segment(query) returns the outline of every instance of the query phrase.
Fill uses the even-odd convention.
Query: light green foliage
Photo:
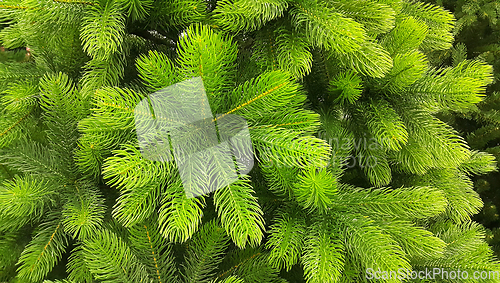
[[[126,10],[128,14],[129,17],[133,20],[141,20],[147,17],[149,13],[149,11],[153,5],[154,1],[152,0],[121,0],[122,4],[122,5]]]
[[[415,181],[423,185],[428,185],[433,186],[441,190],[445,195],[449,204],[446,209],[444,216],[454,221],[459,222],[468,221],[472,215],[478,213],[483,204],[477,192],[473,190],[473,182],[464,173],[457,170],[444,169],[442,170],[434,170],[429,172],[416,180]]]
[[[339,11],[347,17],[351,18],[362,24],[367,32],[371,34],[376,34],[388,32],[394,27],[395,11],[389,6],[379,1],[365,0],[359,1],[329,1],[332,7]]]
[[[421,111],[408,111],[401,116],[407,127],[409,135],[408,144],[399,151],[392,154],[392,157],[399,161],[398,166],[410,172],[421,175],[431,168],[451,168],[455,167],[468,158],[470,152],[464,140],[449,126],[440,120],[425,112]],[[415,120],[409,121],[411,115]]]
[[[278,56],[277,60],[280,67],[282,69],[290,71],[296,78],[301,78],[310,72],[313,61],[312,55],[309,51],[309,44],[297,31],[284,27],[283,27],[275,31],[278,35],[276,40],[278,51]]]
[[[82,248],[85,255],[84,260],[89,269],[94,274],[95,278],[104,282],[140,282],[148,279],[148,275],[145,266],[137,260],[136,256],[131,250],[127,243],[121,239],[114,233],[108,230],[101,230],[94,234],[89,239],[85,241]]]
[[[481,225],[473,222],[465,222],[460,224],[456,224],[451,222],[442,222],[431,227],[431,231],[443,239],[447,245],[442,255],[437,258],[420,258],[415,260],[413,264],[417,267],[424,268],[428,266],[437,266],[441,267],[456,266],[463,266],[463,270],[473,274],[474,271],[485,271],[490,273],[491,277],[478,282],[494,282],[498,272],[498,260],[492,258],[492,252],[487,243],[483,240],[485,236],[484,229]],[[464,258],[474,259],[473,261],[467,260]]]
[[[25,112],[31,110],[36,105],[38,96],[38,89],[36,85],[31,82],[23,83],[17,83],[13,82],[4,92],[4,94],[1,98],[2,105],[4,106],[4,111],[9,112]]]
[[[19,143],[2,151],[2,163],[16,169],[26,173],[35,174],[39,177],[45,177],[57,179],[64,179],[66,177],[62,169],[57,162],[56,156],[50,152],[49,148],[37,142],[33,142],[29,143]]]
[[[346,250],[356,255],[356,260],[363,266],[362,270],[364,271],[368,268],[384,270],[398,270],[399,268],[410,269],[410,264],[407,258],[405,258],[404,251],[390,235],[386,234],[370,220],[360,215],[341,216],[340,220],[345,229],[343,233],[346,240]],[[393,279],[393,283],[398,281]]]
[[[161,193],[160,190],[166,181],[171,169],[167,165],[142,158],[140,151],[136,148],[129,145],[124,145],[122,150],[114,150],[114,155],[106,159],[102,173],[104,178],[108,179],[108,184],[115,186],[121,190],[121,195],[117,200],[116,204],[113,211],[113,216],[126,227],[129,227],[144,220],[150,216],[158,205],[158,201]],[[129,181],[133,178],[134,182]]]
[[[308,168],[303,170],[298,176],[297,181],[293,190],[295,196],[299,204],[300,204],[305,208],[312,210],[317,209],[324,212],[331,204],[331,198],[336,194],[336,180],[332,174],[325,169]]]
[[[395,27],[390,32],[386,34],[382,40],[382,44],[386,49],[392,56],[397,53],[402,54],[418,48],[426,37],[428,33],[428,29],[427,25],[423,22],[416,19],[411,16],[409,16],[398,20]]]
[[[385,100],[378,100],[380,101],[372,102],[368,105],[369,109],[367,109],[365,113],[369,114],[366,118],[368,128],[379,144],[387,149],[396,151],[400,150],[403,145],[406,144],[408,137],[408,133],[404,124],[401,119]]]
[[[256,276],[277,280],[276,270],[266,265],[265,257],[258,255],[247,259],[248,254],[255,254],[255,250],[238,250],[237,254],[225,256],[229,238],[222,227],[214,221],[206,222],[186,244],[184,258],[176,258],[170,242],[162,236],[156,225],[155,221],[149,219],[133,227],[124,235],[120,228],[113,230],[105,229],[98,232],[90,239],[85,240],[82,247],[77,253],[83,257],[86,266],[94,277],[106,282],[135,282],[143,280],[149,282],[218,282],[219,278],[223,282],[238,282],[237,277],[245,278],[246,282],[257,282],[249,279]],[[259,265],[260,265],[258,276],[252,268]],[[226,268],[236,263],[237,268]],[[180,269],[176,263],[176,259],[180,264]],[[263,280],[259,282],[277,282]]]
[[[412,51],[402,54],[397,54],[393,59],[393,67],[389,73],[386,77],[387,82],[382,86],[386,89],[392,92],[397,94],[399,92],[404,91],[404,89],[414,83],[423,76],[427,69],[427,61],[425,55],[417,51]]]
[[[142,97],[141,95],[130,89],[110,88],[101,88],[93,97],[94,110],[91,117],[87,117],[78,124],[79,128],[84,134],[89,133],[97,132],[97,129],[101,131],[126,130],[130,130],[135,126],[134,119],[134,106],[141,101]],[[137,115],[143,115],[145,114],[139,113]]]
[[[359,49],[366,37],[366,36],[361,24],[352,19],[343,17],[342,14],[333,12],[333,10],[321,5],[320,1],[315,0],[313,1],[296,1],[292,11],[293,19],[293,23],[305,31],[305,36],[316,46],[321,46],[328,50],[332,50],[338,53],[348,53]]]
[[[362,213],[366,213],[374,217],[394,217],[411,219],[432,217],[438,215],[444,211],[448,204],[444,194],[440,190],[429,187],[416,187],[412,188],[406,188],[390,189],[386,188],[372,189],[368,195],[365,189],[359,189],[349,188],[341,192],[336,201],[338,206],[354,211],[358,211]]]
[[[300,86],[298,83],[294,82],[290,74],[282,71],[270,71],[272,72],[267,72],[254,79],[247,81],[232,92],[235,93],[243,93],[244,96],[241,96],[233,105],[236,114],[240,114],[248,120],[252,121],[258,118],[257,109],[261,109],[266,106],[266,111],[270,112],[277,111],[283,107],[288,107],[290,108],[299,106],[305,101],[306,97],[302,91]],[[246,101],[252,101],[252,104],[244,105]],[[257,116],[256,118],[251,117],[253,116]]]
[[[182,189],[182,184],[178,181],[174,183],[169,184],[168,193],[162,198],[158,221],[160,226],[160,231],[164,237],[173,242],[186,242],[196,232],[203,216],[204,197],[194,198],[187,198],[186,194]]]
[[[244,281],[242,279],[238,278],[235,276],[232,276],[228,277],[224,279],[219,281],[217,280],[211,281],[214,283],[218,282],[225,283],[243,283]]]
[[[464,61],[455,67],[438,70],[430,70],[427,75],[416,81],[409,91],[411,93],[417,94],[421,97],[424,104],[432,109],[446,109],[462,111],[471,105],[480,102],[484,96],[485,86],[492,82],[492,71],[491,66],[485,64],[477,61]]]
[[[228,253],[224,261],[222,262],[221,267],[224,271],[219,274],[217,278],[228,278],[233,277],[240,278],[245,282],[257,283],[260,282],[267,283],[280,282],[289,282],[279,277],[279,270],[271,266],[268,261],[269,253],[261,248],[248,248],[243,250],[239,249],[234,250],[230,253]]]
[[[149,27],[156,30],[162,31],[180,27],[186,27],[191,24],[200,22],[207,16],[206,1],[202,0],[174,0],[170,1],[154,1],[152,6],[149,12],[149,16],[145,19]]]
[[[309,73],[313,62],[309,49],[320,47],[356,70],[370,76],[380,77],[387,72],[391,65],[390,59],[387,53],[376,44],[368,39],[368,33],[380,33],[389,31],[394,24],[395,12],[390,6],[372,1],[350,1],[325,3],[326,1],[273,1],[264,5],[259,1],[224,1],[218,2],[215,11],[215,21],[225,30],[233,32],[258,30],[254,46],[255,53],[250,57],[265,69],[271,69],[282,68],[301,78]],[[276,18],[276,20],[261,28],[265,22]],[[282,12],[287,9],[289,15]]]
[[[224,0],[218,2],[214,13],[215,21],[218,25],[234,32],[243,31],[252,31],[260,28],[268,22],[278,17],[282,16],[284,11],[288,8],[288,3],[284,0],[273,0],[269,1],[257,0],[253,1],[235,0]]]
[[[354,276],[351,278],[365,277],[364,268],[408,268],[410,258],[440,258],[446,245],[442,240],[425,229],[410,222],[416,218],[428,218],[444,213],[448,203],[444,193],[439,188],[421,187],[392,189],[388,188],[370,190],[341,185],[337,194],[332,200],[331,209],[325,216],[310,215],[314,218],[309,220],[299,213],[289,214],[297,210],[297,207],[284,206],[285,212],[280,212],[279,217],[274,220],[268,245],[272,249],[269,259],[272,264],[287,268],[296,263],[298,255],[304,266],[309,281],[336,282],[335,276]],[[343,268],[352,263],[364,266],[363,270],[351,275]],[[377,260],[382,255],[385,260]]]
[[[30,243],[26,246],[21,255],[18,262],[18,278],[31,281],[38,281],[44,278],[61,258],[68,244],[66,235],[63,232],[63,227],[58,219],[53,219],[53,220],[46,222],[38,228],[39,230]]]
[[[417,2],[408,2],[404,1],[402,13],[413,17],[417,20],[423,21],[429,27],[428,34],[422,42],[421,47],[424,50],[441,50],[450,48],[453,38],[452,31],[454,23],[454,19],[453,15],[445,10],[441,7]]]
[[[266,160],[271,160],[293,166],[308,166],[305,164],[325,164],[325,160],[329,152],[329,147],[322,141],[312,136],[304,136],[298,139],[297,136],[301,134],[300,128],[292,131],[282,127],[289,123],[315,123],[318,117],[306,116],[300,121],[296,121],[293,116],[287,116],[280,124],[274,125],[272,120],[263,120],[263,115],[259,112],[261,108],[266,108],[266,112],[283,111],[283,109],[289,109],[294,112],[300,109],[300,105],[304,102],[306,98],[299,85],[293,81],[289,73],[278,71],[265,73],[257,78],[245,82],[232,92],[245,94],[237,99],[233,104],[234,113],[243,116],[252,127],[250,133],[253,142],[262,158]],[[310,122],[306,119],[310,118]]]
[[[131,227],[129,237],[130,244],[132,252],[136,255],[139,260],[144,263],[145,267],[153,282],[178,282],[178,269],[175,263],[172,251],[172,245],[159,231],[158,223],[151,218],[145,221]],[[204,231],[208,230],[212,232],[212,227],[207,225],[203,227]],[[204,267],[204,262],[199,262],[202,267]]]
[[[326,145],[324,141],[312,136],[307,136],[297,139],[297,136],[302,132],[298,131],[289,130],[277,127],[267,127],[265,128],[255,128],[250,132],[253,142],[257,148],[256,150],[264,160],[271,160],[279,164],[283,164],[286,166],[294,166],[302,168],[313,166],[322,167],[326,165],[326,161],[330,152],[330,148]]]
[[[332,55],[335,57],[345,66],[352,66],[352,69],[365,75],[376,78],[382,78],[390,70],[393,64],[388,52],[381,47],[378,43],[370,41],[365,41],[358,50],[347,53],[340,53]]]
[[[116,53],[110,55],[104,59],[96,58],[86,62],[83,68],[85,72],[80,80],[82,87],[82,93],[87,97],[91,97],[96,90],[108,86],[117,86],[124,75],[124,66],[123,61],[126,56]]]
[[[262,163],[261,168],[263,174],[266,179],[269,190],[273,191],[276,195],[287,196],[292,197],[293,193],[292,189],[294,186],[296,180],[297,174],[299,170],[295,167],[279,166],[281,167],[276,166],[271,163]]]
[[[71,255],[69,256],[67,264],[66,263],[67,268],[66,270],[68,274],[68,279],[74,282],[82,282],[89,283],[94,280],[91,272],[88,267],[85,263],[85,255],[82,249],[83,245],[79,244],[71,251]]]
[[[322,121],[322,128],[319,133],[320,137],[327,139],[329,144],[332,148],[332,155],[328,165],[332,172],[337,175],[344,170],[343,168],[349,161],[350,154],[354,149],[354,136],[352,132],[343,125],[345,113],[338,109],[334,109],[321,115]]]
[[[206,282],[215,275],[215,271],[222,260],[224,250],[227,246],[229,239],[223,229],[214,222],[211,222],[204,225],[196,235],[190,240],[185,265],[185,282]]]
[[[110,57],[113,53],[120,52],[123,39],[125,25],[123,17],[120,12],[119,1],[106,1],[104,5],[97,5],[90,8],[85,18],[83,19],[81,32],[80,36],[83,44],[83,48],[92,58],[104,60]],[[99,33],[95,31],[99,29]]]
[[[476,174],[476,175],[489,173],[497,170],[497,162],[494,156],[488,153],[475,150],[473,150],[469,159],[462,163],[459,168],[464,171],[470,174]]]
[[[359,166],[365,173],[366,177],[370,183],[378,187],[389,184],[392,178],[392,170],[389,165],[389,158],[387,149],[380,145],[375,137],[370,134],[370,130],[365,126],[360,129],[354,129],[353,142],[353,147],[354,161],[349,161],[349,163],[355,163],[347,166]],[[363,117],[359,111],[357,114],[361,117]]]
[[[260,244],[263,236],[264,222],[262,216],[263,212],[260,208],[256,198],[253,195],[253,191],[248,178],[236,181],[232,184],[218,190],[214,193],[214,202],[223,227],[230,236],[236,245],[240,247],[244,247],[248,244],[254,246]]]
[[[495,170],[493,155],[469,149],[465,139],[441,119],[447,111],[465,113],[481,105],[487,85],[493,83],[493,67],[477,60],[467,60],[464,47],[454,47],[453,67],[433,68],[433,54],[451,48],[454,19],[451,13],[437,6],[416,1],[386,0],[179,0],[163,1],[141,0],[7,0],[0,3],[0,45],[8,49],[0,49],[0,281],[19,282],[199,282],[254,283],[317,282],[365,282],[366,269],[393,270],[443,266],[471,270],[499,270],[499,264],[484,241],[482,228],[470,220],[483,204],[473,187],[471,176]],[[228,134],[220,131],[228,117],[240,116],[248,128],[253,152],[237,156],[243,142],[231,140],[232,159],[210,147],[202,148],[195,138],[204,138],[205,130],[175,131],[180,125],[193,130],[194,126],[165,120],[165,115],[173,112],[203,114],[216,131],[213,145],[226,141]],[[240,167],[238,157],[254,166],[229,182],[217,170]],[[160,99],[161,89],[181,89],[175,96],[185,107]],[[179,155],[172,139],[177,139],[202,158]],[[186,89],[195,80],[201,81],[196,90],[207,95],[197,103]],[[485,129],[468,139],[480,144]],[[484,119],[498,120],[498,113],[490,110]],[[200,195],[188,194],[198,187],[205,192]],[[8,50],[29,47],[23,52]]]
[[[336,282],[341,275],[343,270],[344,256],[344,248],[337,237],[329,233],[329,231],[320,226],[321,222],[318,224],[313,226],[308,232],[305,241],[306,248],[302,257],[302,263],[304,267],[305,276],[308,282],[312,282],[316,283],[323,282]]]
[[[0,64],[0,85],[2,88],[2,90],[10,84],[17,82],[22,82],[33,83],[38,81],[47,71],[47,70],[40,66],[36,65],[31,62],[27,62],[23,64],[8,62]]]
[[[109,179],[109,184],[124,190],[132,190],[138,187],[145,187],[164,181],[167,177],[170,169],[169,164],[165,164],[146,159],[141,156],[140,150],[128,144],[124,144],[122,149],[113,151],[114,155],[106,160],[103,171],[104,178]],[[129,181],[134,177],[134,182]]]
[[[169,58],[165,54],[154,51],[150,51],[147,56],[143,55],[138,58],[136,63],[140,78],[147,84],[151,91],[156,91],[166,86],[171,85],[177,82],[177,78],[175,76],[175,72],[173,64]]]
[[[193,77],[200,76],[203,80],[206,94],[210,99],[212,111],[219,112],[223,97],[223,92],[228,90],[231,85],[231,80],[233,77],[233,69],[230,64],[236,59],[237,50],[235,44],[219,33],[214,33],[211,29],[198,25],[194,25],[187,30],[185,35],[179,39],[179,57],[177,61],[178,65],[177,71],[181,75],[183,79],[189,79]]]
[[[339,93],[336,101],[343,103],[348,102],[352,104],[361,97],[362,90],[363,88],[362,83],[362,79],[352,71],[351,72],[343,72],[337,75],[334,79],[330,81],[330,86],[329,90],[333,93]]]
[[[72,174],[76,169],[73,162],[73,151],[76,145],[79,134],[77,130],[77,124],[79,120],[88,115],[89,101],[84,97],[80,93],[74,86],[71,80],[65,74],[59,73],[58,74],[48,75],[44,76],[40,82],[40,106],[44,113],[42,118],[49,130],[47,134],[48,141],[52,149],[59,153],[61,158],[59,167],[67,175]],[[65,142],[61,143],[62,138]]]
[[[76,239],[85,239],[94,233],[94,231],[98,230],[102,224],[105,211],[104,200],[98,191],[91,187],[86,187],[76,183],[73,188],[77,191],[78,198],[70,201],[66,203],[62,212],[64,229],[69,234]]]
[[[386,233],[395,239],[409,258],[414,259],[429,259],[441,257],[447,245],[441,238],[429,231],[421,227],[417,227],[409,221],[392,219],[389,224],[387,220],[378,220],[378,226]]]
[[[53,204],[57,198],[57,193],[50,188],[54,185],[45,180],[36,179],[31,175],[27,175],[25,176],[17,176],[12,180],[5,180],[0,187],[0,198],[2,221],[4,225],[9,226],[7,220],[16,221],[16,222],[11,223],[19,227],[33,220],[39,220],[43,213]]]
[[[31,127],[33,127],[33,115],[35,111],[35,107],[37,100],[37,88],[32,85],[29,81],[27,84],[12,84],[7,87],[1,101],[2,113],[2,118],[0,121],[0,148],[6,147],[14,142],[14,141],[23,136],[23,130],[27,130]]]
[[[306,224],[303,215],[297,214],[290,215],[287,213],[283,213],[278,215],[277,219],[271,227],[269,239],[265,246],[272,249],[269,255],[269,261],[275,268],[290,270],[292,266],[298,263],[306,234]]]
[[[135,127],[133,107],[143,98],[132,90],[112,88],[103,88],[97,92],[93,98],[93,102],[95,109],[92,116],[87,117],[78,123],[78,128],[82,132],[82,136],[79,140],[79,148],[75,153],[75,158],[80,170],[95,176],[100,175],[102,164],[105,158],[110,154],[112,149],[117,147],[120,143],[126,141],[136,134],[129,131]]]

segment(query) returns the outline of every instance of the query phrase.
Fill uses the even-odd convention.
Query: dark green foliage
[[[441,5],[453,11],[457,21],[454,31],[456,42],[453,48],[445,52],[435,54],[433,62],[437,64],[444,64],[456,66],[469,58],[476,58],[492,65],[495,71],[493,84],[486,89],[486,96],[477,106],[465,111],[447,113],[444,117],[452,125],[463,133],[472,148],[490,153],[498,160],[500,153],[498,143],[500,136],[498,129],[499,122],[498,115],[499,105],[498,100],[499,90],[498,77],[499,63],[498,49],[500,41],[498,36],[499,32],[498,20],[500,9],[498,1],[483,0],[479,1],[436,1]],[[476,178],[474,186],[485,202],[485,206],[476,219],[494,231],[498,225],[496,207],[500,203],[496,197],[498,190],[498,172],[487,175],[481,179]],[[475,162],[485,158],[479,153]],[[494,245],[498,239],[490,239],[489,242]],[[494,249],[498,255],[498,248]],[[491,230],[491,235],[496,235]]]

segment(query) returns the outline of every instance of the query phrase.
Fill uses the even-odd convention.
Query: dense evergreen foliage
[[[485,99],[475,107],[463,112],[443,113],[442,118],[459,130],[472,148],[493,154],[497,160],[500,156],[500,132],[498,128],[500,124],[499,86],[498,81],[499,77],[500,61],[500,26],[498,21],[500,13],[500,2],[492,0],[471,1],[429,1],[443,6],[453,12],[458,21],[453,30],[456,38],[453,48],[435,54],[435,64],[442,65],[455,65],[464,60],[473,58],[491,64],[494,68],[494,82],[488,86]],[[500,176],[498,172],[494,172],[482,177],[475,177],[475,188],[480,194],[485,204],[481,212],[475,218],[487,227],[487,240],[494,248],[496,255],[500,255],[500,220],[497,208],[500,204],[499,192],[500,186],[499,180]]]
[[[390,0],[347,0],[335,1],[303,0],[99,0],[10,0],[0,2],[0,41],[4,48],[0,65],[0,179],[0,280],[11,282],[272,282],[366,282],[366,270],[397,271],[439,268],[468,271],[470,278],[458,282],[497,282],[471,278],[474,271],[500,271],[500,264],[484,239],[486,230],[471,219],[484,206],[470,177],[497,170],[492,154],[471,149],[466,140],[440,118],[448,112],[464,113],[478,108],[494,78],[492,66],[478,60],[461,60],[449,67],[435,66],[436,55],[452,48],[454,16],[441,7],[416,1]],[[187,197],[185,188],[206,182],[223,183],[227,180],[214,172],[227,165],[215,147],[209,147],[188,172],[179,170],[179,162],[160,152],[157,159],[145,158],[137,122],[152,121],[168,133],[186,125],[162,121],[164,112],[137,111],[141,101],[154,101],[154,93],[174,84],[180,85],[193,78],[201,78],[213,116],[209,118],[220,126],[227,115],[238,115],[246,120],[256,160],[249,174],[240,174],[235,182],[198,197]],[[200,147],[190,140],[201,132],[192,131],[181,137],[188,148]],[[189,104],[178,111],[201,111],[202,105]],[[166,143],[167,136],[146,137],[148,142]],[[399,278],[380,279],[387,282],[403,282]],[[231,160],[241,171],[243,165]]]

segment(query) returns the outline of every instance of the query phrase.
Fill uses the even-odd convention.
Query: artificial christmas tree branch
[[[442,111],[470,109],[480,102],[493,77],[491,66],[470,59],[447,69],[430,67],[427,57],[433,51],[451,48],[454,18],[440,7],[415,1],[389,0],[301,1],[103,0],[94,5],[80,1],[24,0],[20,9],[0,7],[0,42],[8,48],[30,47],[30,62],[0,63],[0,112],[0,162],[14,177],[0,175],[0,246],[0,266],[9,272],[0,273],[1,280],[94,282],[364,282],[367,270],[416,270],[427,267],[449,267],[471,270],[499,271],[499,264],[484,241],[480,226],[470,220],[483,204],[472,188],[471,176],[496,168],[492,155],[472,151],[455,130],[438,118]],[[65,275],[55,272],[60,267],[66,268]],[[8,257],[2,254],[8,249],[15,251]],[[403,282],[392,277],[385,282]]]

